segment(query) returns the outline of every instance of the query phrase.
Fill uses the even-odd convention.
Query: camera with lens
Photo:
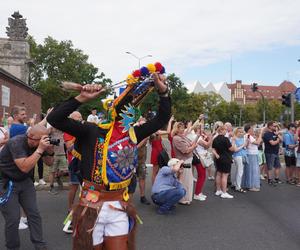
[[[59,146],[60,142],[60,139],[56,139],[49,137],[49,141],[51,145]]]
[[[181,164],[181,166],[179,167],[184,168],[191,168],[191,164]]]

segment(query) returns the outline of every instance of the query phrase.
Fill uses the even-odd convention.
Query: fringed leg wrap
[[[72,223],[74,227],[73,242],[73,250],[93,249],[93,241],[92,232],[89,233],[88,230],[94,227],[98,214],[97,215],[97,210],[77,205],[77,206],[74,210]]]

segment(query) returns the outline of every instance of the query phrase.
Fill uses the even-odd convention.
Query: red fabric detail
[[[151,155],[151,164],[156,165],[158,165],[158,156],[163,149],[161,136],[158,137],[160,138],[152,140],[151,143],[152,148]]]
[[[177,158],[175,156],[175,152],[173,146],[173,139],[171,135],[169,134],[168,133],[168,137],[171,147],[171,157],[173,158]]]
[[[64,142],[70,141],[74,139],[75,137],[67,133],[64,133],[63,136]],[[67,157],[68,163],[70,163],[73,157],[73,156],[71,152],[67,152]]]
[[[197,171],[198,177],[195,188],[195,194],[198,195],[201,193],[205,182],[206,176],[206,169],[200,164],[202,163],[195,165]]]

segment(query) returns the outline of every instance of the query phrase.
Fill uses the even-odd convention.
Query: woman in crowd
[[[162,136],[164,135],[168,135],[168,139],[170,143],[171,152],[168,152],[169,156],[173,157],[174,159],[175,155],[173,148],[173,137],[174,135],[172,131],[175,122],[174,120],[174,116],[172,116],[169,121],[167,128],[167,130],[160,130],[158,131],[150,137],[150,142],[152,147],[151,156],[151,164],[153,165],[152,180],[152,184],[153,184],[159,169],[158,158],[159,154],[161,153],[163,149]]]
[[[244,172],[243,183],[243,187],[248,189],[251,191],[260,191],[260,171],[258,155],[258,147],[262,142],[262,136],[263,130],[261,130],[258,136],[255,135],[254,128],[250,124],[246,124],[248,125],[245,125],[244,129],[246,133],[246,137],[248,140],[247,149],[247,153],[248,163],[245,167]]]
[[[231,182],[233,186],[234,186],[236,191],[243,193],[247,192],[245,190],[241,188],[242,179],[244,170],[244,166],[246,165],[248,161],[246,148],[247,144],[247,140],[245,140],[244,135],[244,129],[240,127],[239,127],[235,129],[233,133],[232,144],[236,146],[236,150],[233,154],[233,162],[234,160],[233,168],[231,174]]]
[[[197,147],[197,143],[198,137],[192,142],[186,137],[185,132],[185,127],[183,123],[182,122],[178,122],[174,128],[173,146],[176,158],[181,159],[179,160],[184,160],[184,167],[183,172],[180,176],[180,181],[186,191],[186,195],[181,199],[180,203],[183,204],[189,205],[191,202],[193,198],[193,181],[192,166],[193,152],[196,147]]]
[[[195,150],[196,152],[196,157],[199,159],[197,164],[195,164],[195,167],[197,171],[197,175],[198,175],[196,184],[195,189],[194,199],[202,201],[206,200],[207,196],[202,193],[203,188],[206,178],[206,169],[203,165],[200,160],[200,157],[206,157],[208,153],[209,154],[208,150],[211,145],[212,140],[205,133],[202,129],[202,126],[203,125],[199,124],[194,127],[195,135],[195,140],[198,135],[199,138],[197,142],[197,146]]]
[[[218,135],[214,138],[212,145],[212,151],[215,157],[216,171],[217,171],[216,176],[216,191],[215,195],[219,196],[222,198],[233,198],[233,196],[228,193],[227,190],[227,181],[229,173],[230,173],[232,161],[232,154],[235,150],[235,146],[232,145],[229,140],[225,135],[227,131],[225,126],[223,125],[218,127],[217,132]]]
[[[161,152],[163,149],[162,140],[161,135],[164,134],[159,131],[157,131],[157,132],[150,136],[150,143],[152,148],[151,153],[151,161],[150,161],[153,167],[152,168],[152,184],[153,184],[159,169],[158,161],[158,157]]]

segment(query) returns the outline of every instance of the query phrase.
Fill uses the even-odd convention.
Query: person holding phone
[[[262,129],[258,137],[255,136],[254,126],[247,124],[244,128],[248,142],[246,147],[247,153],[247,162],[245,165],[244,170],[243,185],[242,183],[243,188],[250,190],[255,192],[260,191],[260,175],[259,158],[258,146],[261,144],[262,140],[262,134],[263,130]]]

